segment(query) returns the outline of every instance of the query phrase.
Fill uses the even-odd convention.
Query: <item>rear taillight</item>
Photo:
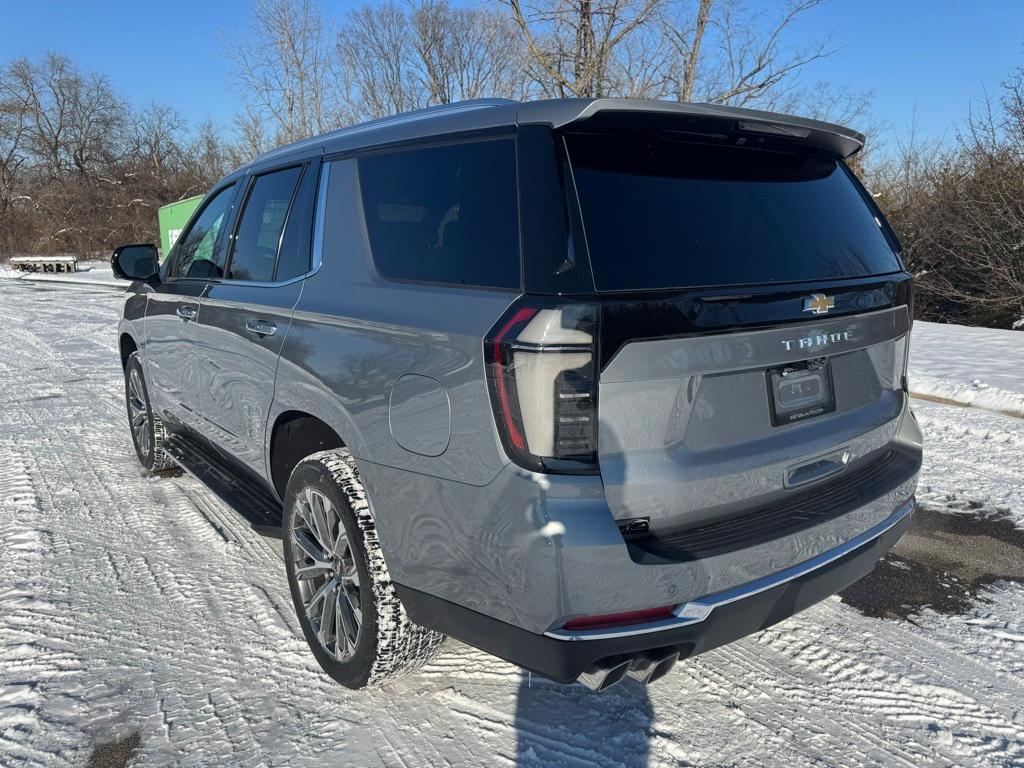
[[[585,630],[646,623],[670,618],[674,615],[675,605],[670,605],[655,608],[576,618],[565,623],[562,628],[566,630]]]
[[[522,467],[541,472],[596,472],[597,428],[597,396],[595,367],[596,307],[591,304],[572,304],[548,306],[517,302],[497,322],[485,340],[485,356],[492,404],[499,433],[508,456]]]

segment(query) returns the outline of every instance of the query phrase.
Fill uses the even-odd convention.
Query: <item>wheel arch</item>
[[[337,430],[326,421],[301,409],[283,410],[277,415],[269,432],[267,464],[271,483],[279,498],[283,500],[288,479],[296,465],[307,456],[322,451],[348,447]]]
[[[139,350],[139,345],[131,334],[127,332],[121,332],[119,339],[119,350],[121,363],[123,370],[127,365],[127,361],[131,354]]]

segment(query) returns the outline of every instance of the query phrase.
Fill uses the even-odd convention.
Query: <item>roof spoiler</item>
[[[705,104],[631,99],[564,99],[521,103],[516,118],[519,124],[547,124],[554,128],[576,127],[592,130],[625,130],[668,131],[720,138],[735,137],[738,143],[762,144],[771,143],[797,144],[822,150],[842,158],[849,158],[863,148],[865,138],[863,134],[841,126],[811,119],[743,108]]]

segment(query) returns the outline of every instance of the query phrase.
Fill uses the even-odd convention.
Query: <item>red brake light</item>
[[[669,618],[673,615],[676,605],[670,605],[655,608],[578,618],[570,620],[563,625],[563,629],[570,630],[583,630],[603,628],[642,623]]]
[[[501,345],[512,329],[534,317],[538,310],[532,307],[519,307],[513,315],[501,328],[490,343],[492,347],[491,354],[491,363],[497,370],[494,378],[499,404],[498,411],[502,419],[508,438],[516,449],[523,451],[527,448],[521,432],[512,417],[512,410],[506,380],[507,373],[501,352]]]

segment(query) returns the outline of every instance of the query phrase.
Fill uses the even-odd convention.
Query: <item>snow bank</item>
[[[982,408],[986,410],[994,411],[1024,419],[1024,394],[1013,392],[990,386],[977,379],[969,383],[948,380],[911,371],[910,376],[910,391],[913,396],[945,403]]]
[[[914,325],[911,344],[909,383],[912,395],[938,401],[981,408],[1024,418],[1024,332],[981,328],[917,321]]]
[[[5,278],[32,281],[64,283],[86,285],[99,285],[124,290],[130,284],[114,277],[109,261],[101,260],[94,261],[80,261],[78,265],[78,271],[71,273],[25,272],[13,269],[7,264],[0,265],[0,278]]]

